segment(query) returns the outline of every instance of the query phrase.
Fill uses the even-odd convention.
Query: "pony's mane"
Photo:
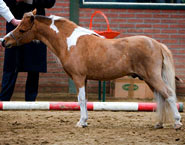
[[[47,23],[51,23],[51,20],[48,16],[36,15],[35,18],[37,20],[40,22]]]
[[[63,17],[55,16],[56,15],[47,16],[39,15],[35,15],[35,19],[39,21],[40,22],[48,24],[52,23],[51,22],[53,17],[56,17],[57,19],[54,18],[55,21],[66,22],[76,25],[76,24],[69,20]]]

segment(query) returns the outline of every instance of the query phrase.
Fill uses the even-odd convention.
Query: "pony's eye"
[[[24,33],[26,31],[22,30],[19,30],[19,32]]]

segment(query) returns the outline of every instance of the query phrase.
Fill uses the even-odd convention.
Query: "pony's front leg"
[[[75,125],[78,127],[87,127],[88,112],[87,111],[87,103],[85,91],[85,77],[79,76],[74,76],[72,77],[75,83],[77,91],[78,97],[78,102],[80,106],[80,114],[81,116],[79,122]]]
[[[87,105],[87,101],[85,95],[85,87],[84,86],[80,88],[79,89],[78,98],[78,102],[80,106],[80,110],[81,116],[79,121],[76,126],[79,127],[87,127],[87,122],[86,122],[88,118]]]

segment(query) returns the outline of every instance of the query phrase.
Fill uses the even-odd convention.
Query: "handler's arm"
[[[1,15],[5,18],[7,22],[11,22],[14,26],[17,26],[20,22],[20,20],[15,19],[15,18],[11,12],[9,8],[3,0],[0,0],[0,15]],[[13,3],[16,1],[13,2],[12,0],[11,3]]]
[[[14,17],[9,9],[6,4],[3,0],[0,0],[0,15],[1,15],[5,18],[7,22],[10,22],[13,18],[14,20]]]

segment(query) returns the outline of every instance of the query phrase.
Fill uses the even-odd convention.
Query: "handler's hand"
[[[15,26],[17,26],[21,21],[22,20],[18,20],[14,18],[14,19],[11,20],[11,23]]]

